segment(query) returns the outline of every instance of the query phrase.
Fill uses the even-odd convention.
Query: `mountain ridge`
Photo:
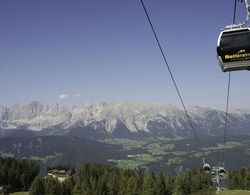
[[[16,104],[11,107],[0,106],[0,129],[26,129],[38,131],[41,131],[45,129],[72,129],[81,127],[85,128],[87,127],[94,130],[103,129],[109,134],[112,134],[122,129],[125,131],[125,129],[132,133],[136,133],[140,132],[152,134],[174,136],[190,136],[192,132],[186,115],[184,111],[176,106],[168,104],[137,102],[122,102],[108,103],[100,101],[94,102],[86,102],[78,106],[69,107],[57,104],[53,105],[44,105],[36,100],[27,105]],[[188,109],[188,113],[193,124],[200,134],[220,134],[224,131],[225,112],[216,109],[193,106]],[[229,129],[233,129],[237,133],[250,134],[248,128],[250,125],[250,111],[238,109],[229,113],[228,118]]]

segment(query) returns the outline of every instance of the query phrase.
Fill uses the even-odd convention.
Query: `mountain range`
[[[24,159],[36,160],[41,164],[42,172],[46,173],[46,167],[61,164],[71,164],[79,168],[82,164],[90,162],[110,164],[121,168],[141,168],[153,171],[160,171],[173,174],[177,174],[185,170],[200,167],[202,163],[202,157],[186,114],[182,108],[169,104],[150,103],[140,102],[117,102],[113,103],[101,102],[88,102],[78,106],[69,107],[61,105],[44,105],[36,100],[27,105],[16,104],[12,107],[0,106],[0,155]],[[187,112],[201,144],[206,153],[206,157],[214,164],[220,162],[221,153],[225,127],[225,112],[216,109],[194,106],[188,108]],[[250,139],[250,110],[235,109],[228,114],[227,144],[225,149],[228,168],[236,168],[249,165],[250,161],[249,155]]]
[[[173,105],[169,104],[138,102],[122,102],[108,103],[100,101],[94,102],[87,102],[81,105],[69,107],[57,104],[53,105],[44,105],[36,100],[27,105],[14,104],[12,107],[0,106],[0,128],[3,133],[11,129],[21,129],[32,130],[38,132],[45,132],[45,134],[52,134],[61,135],[71,133],[76,129],[78,133],[85,133],[83,131],[101,132],[108,135],[121,135],[128,134],[133,135],[137,134],[173,137],[182,137],[187,138],[193,136],[193,133],[184,110]],[[194,127],[198,135],[223,135],[225,126],[225,112],[216,109],[195,106],[188,108],[188,113]],[[233,134],[243,134],[250,135],[249,126],[250,128],[250,110],[245,110],[235,109],[228,114],[228,131]]]

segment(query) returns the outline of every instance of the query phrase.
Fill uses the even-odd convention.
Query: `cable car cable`
[[[228,118],[228,112],[229,104],[230,90],[231,76],[231,72],[229,72],[228,75],[228,79],[227,94],[226,106],[225,119],[224,133],[223,144],[223,156],[222,161],[224,164],[225,160],[225,153],[226,137],[227,130]]]
[[[197,144],[199,147],[204,157],[205,157],[205,153],[201,146],[200,142],[193,125],[190,117],[188,113],[182,97],[177,85],[167,60],[157,35],[155,31],[154,27],[152,23],[146,8],[144,4],[143,0],[140,0],[141,4],[146,15],[148,21],[150,25],[152,31],[154,35],[156,41],[160,50],[161,54],[163,58],[167,69],[169,73],[176,90],[176,91],[181,102],[181,103],[186,115],[189,122],[189,124],[192,130],[196,140]]]
[[[228,79],[227,94],[226,105],[225,122],[224,134],[223,143],[223,147],[222,162],[224,165],[225,159],[225,153],[226,137],[227,130],[228,118],[228,113],[229,103],[230,93],[231,77],[231,71],[229,71],[228,75]],[[236,15],[237,1],[237,0],[234,1],[233,19],[233,24],[235,24]]]
[[[233,18],[233,24],[235,24],[236,12],[237,0],[235,0],[234,3],[234,8],[233,13],[234,11]]]

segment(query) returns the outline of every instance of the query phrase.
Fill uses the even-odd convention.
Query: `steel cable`
[[[182,97],[176,82],[173,75],[170,67],[167,60],[157,35],[155,31],[154,27],[152,23],[145,5],[143,1],[144,0],[140,0],[141,2],[141,4],[145,13],[150,26],[153,33],[156,41],[160,50],[161,54],[163,58],[167,69],[169,73],[176,90],[176,91],[181,102],[183,108],[187,117],[189,124],[192,130],[198,146],[200,149],[203,155],[203,157],[205,157],[205,153],[201,146],[200,142],[193,125],[190,117],[188,113],[187,109],[185,105]]]

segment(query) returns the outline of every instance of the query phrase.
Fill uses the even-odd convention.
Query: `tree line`
[[[176,194],[178,195],[197,194],[215,194],[213,184],[210,175],[204,174],[202,170],[196,170],[184,173],[182,175],[174,176],[163,175],[162,173],[158,174],[142,170],[134,170],[114,168],[108,165],[90,164],[86,164],[76,172],[72,166],[65,166],[49,167],[48,170],[55,169],[62,169],[70,171],[70,176],[65,182],[60,182],[55,178],[46,176],[46,177],[37,176],[39,172],[39,165],[33,161],[19,160],[4,157],[0,157],[0,187],[5,187],[11,192],[16,191],[29,190],[31,195],[87,195],[91,194],[96,195],[164,195]],[[239,171],[233,170],[228,173],[228,188],[234,190],[250,190],[250,169],[242,168]]]
[[[30,195],[53,195],[51,194],[60,195],[99,195],[169,195],[174,193],[179,195],[198,194],[214,194],[213,184],[210,177],[199,170],[186,173],[176,177],[168,176],[161,174],[156,175],[156,174],[140,170],[127,170],[115,168],[106,165],[90,164],[86,164],[74,175],[64,182],[60,182],[56,179],[51,177],[37,177],[32,184],[30,190]]]
[[[5,192],[5,193],[17,191],[24,191],[28,190],[35,177],[36,177],[39,172],[40,168],[39,169],[39,164],[33,161],[20,160],[6,157],[0,157],[0,183],[1,191]]]
[[[228,185],[229,189],[236,190],[250,190],[250,169],[242,168],[241,169],[237,171],[235,170],[229,172],[228,177]]]
[[[70,177],[63,182],[61,182],[56,178],[49,176],[38,176],[39,170],[39,164],[33,161],[20,160],[4,157],[0,157],[0,188],[6,188],[5,195],[9,192],[30,190],[29,191],[31,195],[90,195],[164,195],[177,194],[175,195],[202,194],[214,194],[214,187],[210,175],[204,174],[202,170],[196,170],[184,173],[175,177],[162,174],[163,173],[157,174],[142,170],[133,170],[114,168],[108,165],[90,164],[85,164],[79,170],[75,171],[73,167],[69,167],[61,166],[48,168],[49,170],[57,168],[70,171]],[[250,174],[248,169],[240,172],[229,172],[229,181],[231,189],[242,187],[246,187],[248,189],[250,181],[248,178]],[[245,186],[241,186],[244,177]]]
[[[35,178],[30,188],[30,195],[73,195],[74,181],[73,183],[72,177],[67,180],[66,180],[63,182],[59,182],[59,180],[51,176],[45,177],[44,177],[39,176]]]

